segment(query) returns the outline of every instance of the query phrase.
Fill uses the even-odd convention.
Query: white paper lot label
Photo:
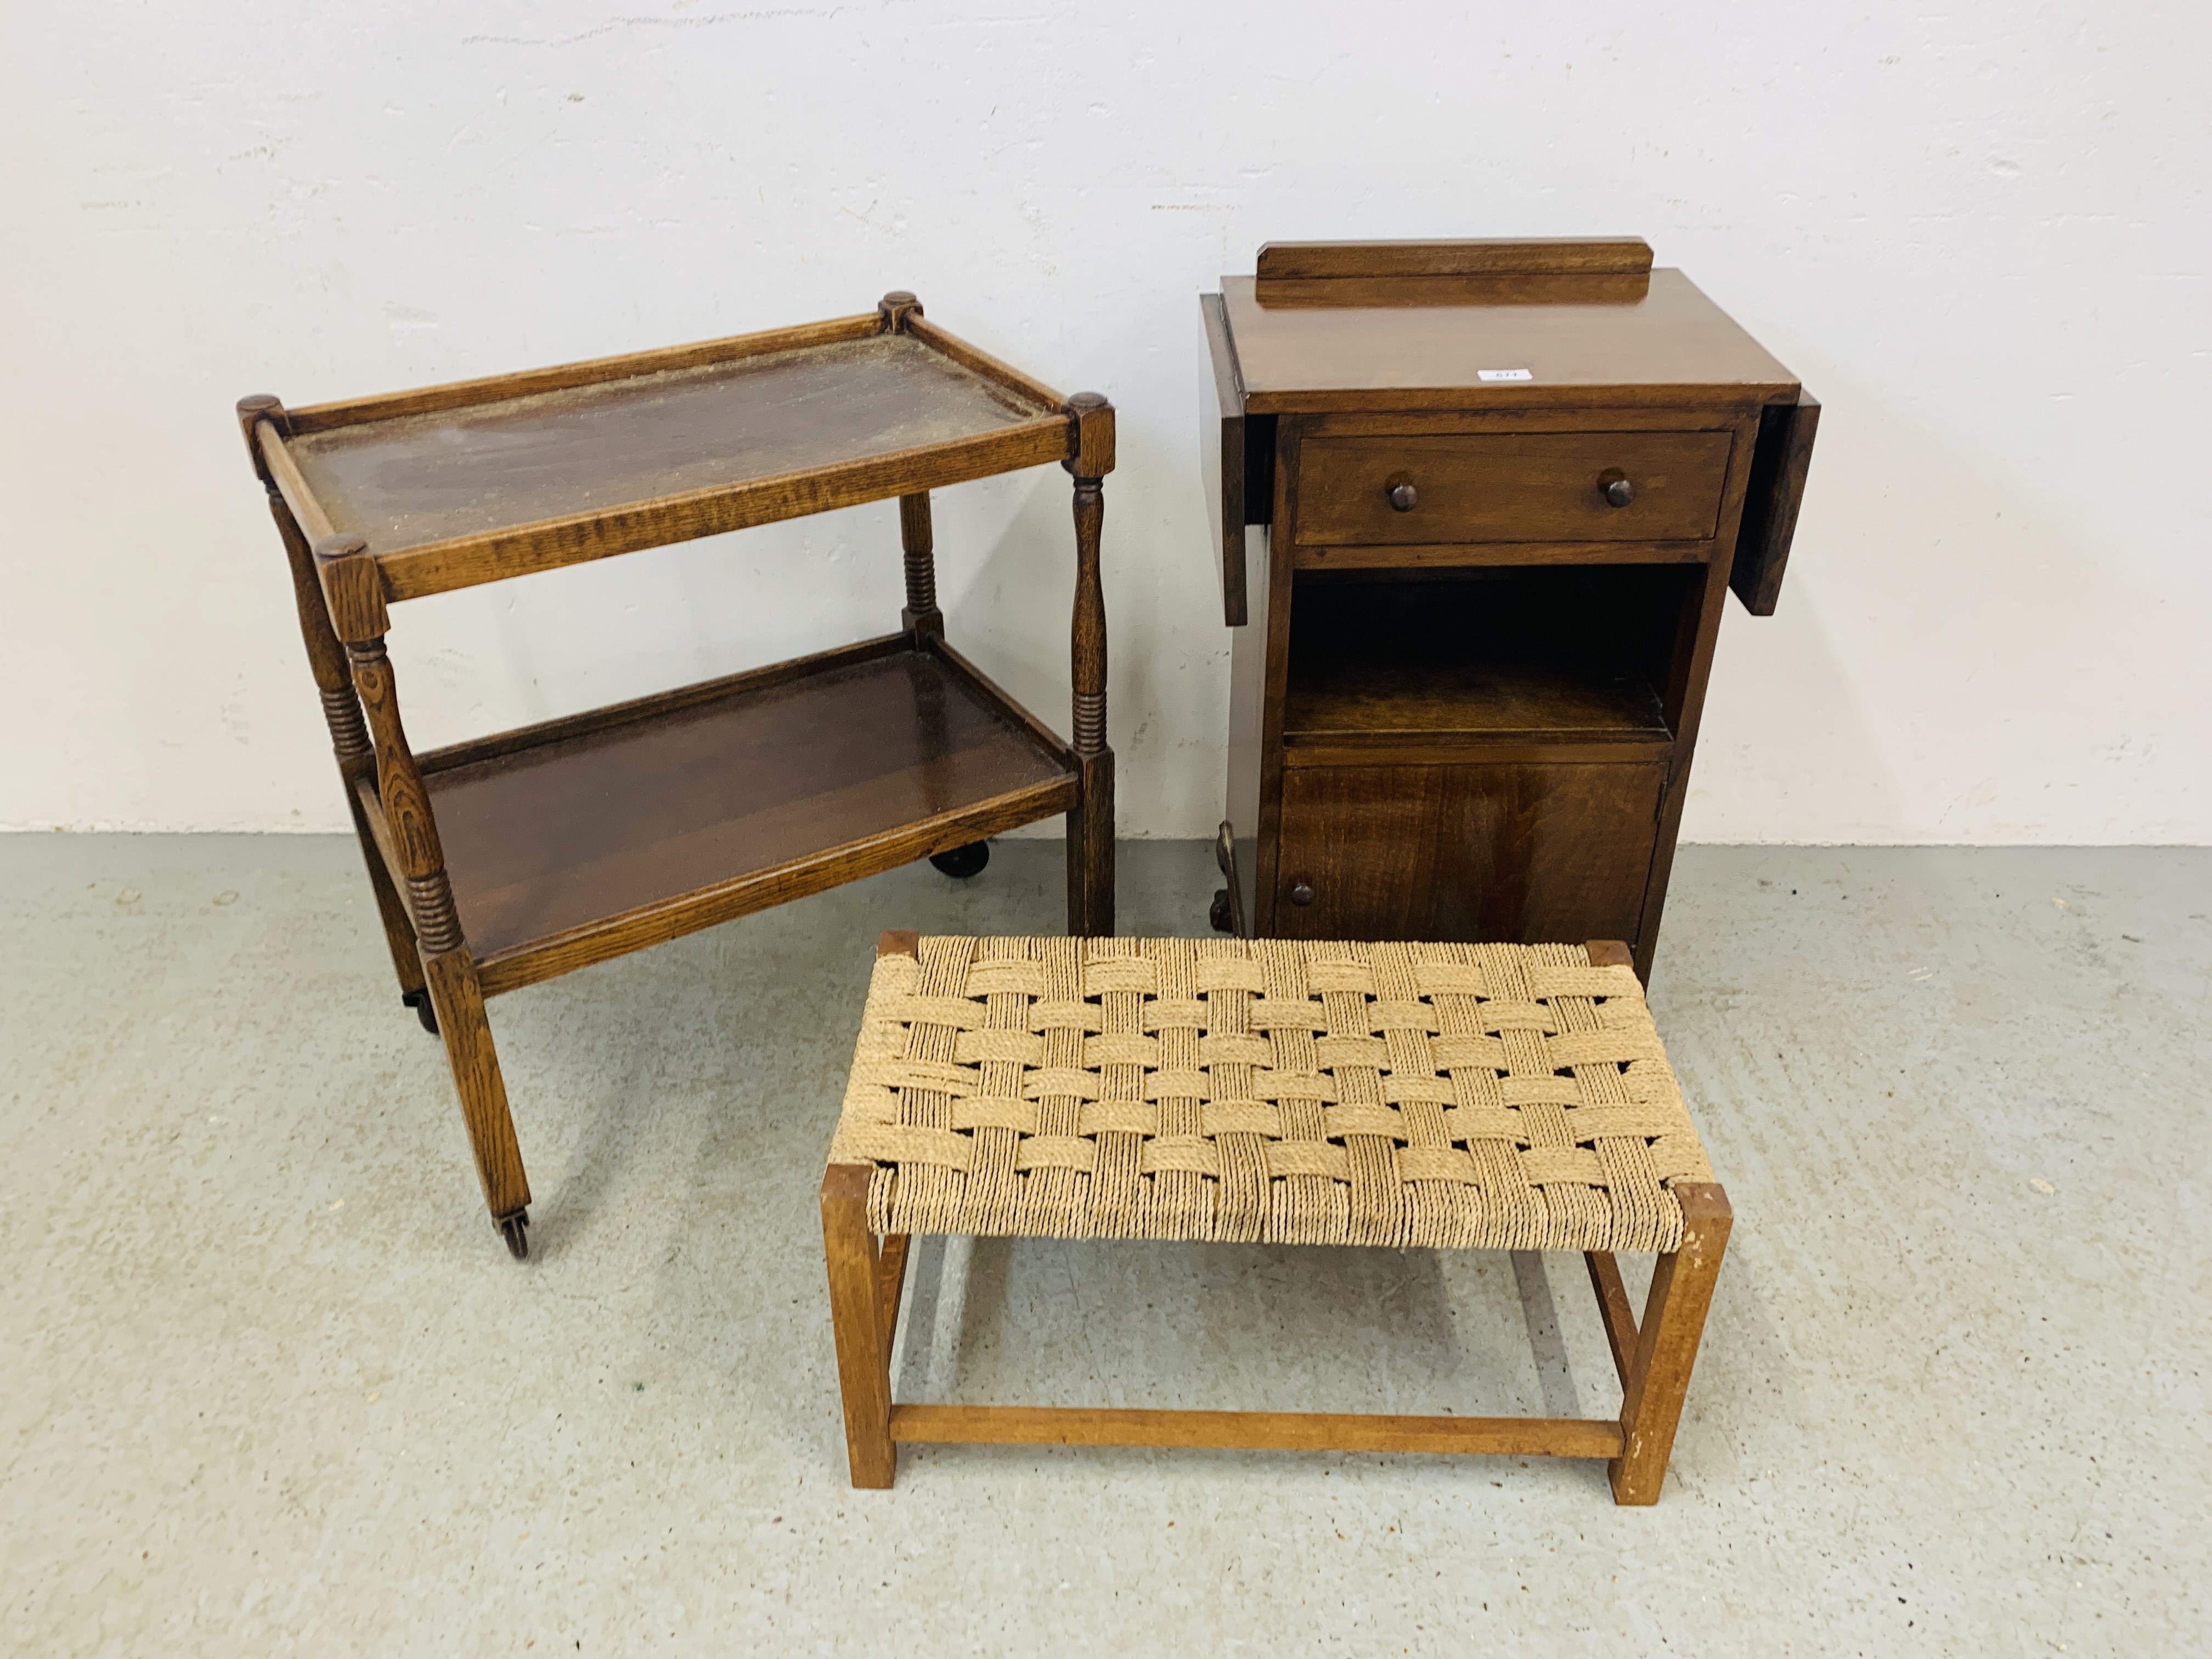
[[[1533,380],[1533,371],[1524,368],[1478,369],[1478,380],[1482,382],[1525,382]]]

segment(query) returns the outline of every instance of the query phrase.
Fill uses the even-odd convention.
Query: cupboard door
[[[1273,933],[1286,938],[1579,943],[1594,938],[1637,940],[1665,767],[1663,762],[1288,768],[1284,775],[1278,887],[1273,896]]]

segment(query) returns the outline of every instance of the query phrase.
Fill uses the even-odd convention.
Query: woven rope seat
[[[1714,1178],[1634,974],[1627,965],[1594,965],[1584,946],[1166,939],[926,937],[877,959],[830,1164],[870,1166],[866,1212],[870,1232],[1598,1251],[1677,1251],[1686,1224],[1674,1185]]]

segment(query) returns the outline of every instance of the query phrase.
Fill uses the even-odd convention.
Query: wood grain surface
[[[1235,354],[1218,295],[1201,295],[1201,317],[1208,352],[1207,371],[1200,375],[1200,457],[1226,626],[1239,627],[1247,623],[1247,443],[1243,390],[1236,367]]]
[[[895,1478],[898,1454],[887,1426],[892,1407],[889,1364],[896,1304],[884,1309],[881,1253],[866,1227],[866,1202],[872,1167],[835,1164],[826,1170],[819,1196],[832,1323],[852,1485],[857,1488],[888,1489]]]
[[[1798,380],[1676,270],[1653,270],[1647,295],[1632,303],[1285,307],[1260,306],[1250,277],[1224,276],[1222,293],[1244,385],[1246,415],[1345,410],[1434,410],[1508,407],[1753,404],[1796,398]],[[1528,382],[1482,382],[1480,370],[1530,370]]]
[[[1258,280],[1475,276],[1519,275],[1634,275],[1650,271],[1653,262],[1651,248],[1643,239],[1632,237],[1577,237],[1533,239],[1455,239],[1333,241],[1273,241],[1261,245],[1255,258]]]
[[[1712,538],[1733,441],[1726,432],[1589,432],[1571,434],[1305,439],[1301,451],[1298,536],[1301,545],[1415,544],[1474,541],[1534,542],[1675,541]],[[1625,507],[1608,503],[1601,481],[1627,479],[1635,494]],[[1404,511],[1392,506],[1387,487],[1400,480],[1416,491],[1414,504]]]
[[[828,320],[469,380],[310,405],[289,412],[286,431],[300,434],[552,392],[568,390],[851,340],[878,333],[883,325],[878,313],[866,313]]]
[[[1795,404],[1768,407],[1764,410],[1730,574],[1731,586],[1747,611],[1755,616],[1771,616],[1777,608],[1808,476],[1821,409],[1818,398],[1802,391]]]
[[[1025,790],[1041,790],[1063,810],[1074,791],[1068,769],[932,653],[906,651],[845,665],[428,775],[465,929],[479,957],[492,958],[538,941]]]
[[[1426,580],[1302,579],[1294,596],[1282,720],[1285,743],[1340,743],[1355,734],[1386,744],[1419,739],[1515,739],[1534,743],[1624,739],[1664,742],[1669,735],[1653,680],[1672,637],[1685,572],[1643,568],[1584,573],[1553,568],[1496,571]]]
[[[1607,1468],[1617,1504],[1650,1504],[1657,1502],[1720,1268],[1732,1228],[1732,1208],[1720,1183],[1678,1182],[1670,1188],[1683,1210],[1685,1233],[1680,1249],[1657,1257],[1624,1390],[1621,1414],[1624,1449]]]
[[[890,1438],[898,1443],[1217,1448],[1616,1457],[1623,1443],[1620,1425],[1598,1419],[1427,1417],[1366,1414],[894,1404],[889,1413]]]
[[[362,535],[379,554],[996,433],[1054,411],[1015,395],[908,337],[887,334],[324,430],[295,439],[289,447],[301,473],[337,530]]]
[[[1546,942],[1594,931],[1632,939],[1638,933],[1664,764],[1569,763],[1286,769],[1283,777],[1279,882],[1273,931],[1288,938]],[[1303,886],[1312,900],[1301,905],[1289,896]]]
[[[266,393],[240,399],[236,414],[291,557],[303,631],[406,1000],[435,1012],[493,1216],[515,1255],[526,1255],[528,1192],[483,999],[1065,812],[1073,927],[1105,933],[1113,929],[1113,756],[1106,743],[1106,632],[1100,571],[1101,477],[1114,466],[1115,411],[1096,393],[1068,398],[927,323],[912,294],[895,289],[872,315],[291,411]],[[405,738],[386,637],[392,603],[890,496],[899,498],[907,593],[901,634],[454,745],[416,762]],[[1058,460],[1075,472],[1076,601],[1072,623],[1073,748],[942,643],[929,490]],[[882,1268],[895,1299],[903,1246]]]
[[[1555,239],[1269,243],[1260,248],[1255,264],[1255,296],[1262,306],[1390,307],[1414,306],[1628,303],[1641,300],[1648,291],[1652,252],[1640,238],[1562,238]]]
[[[1609,1251],[1585,1252],[1585,1261],[1617,1374],[1625,1388],[1630,1383],[1638,1339],[1637,1322],[1614,1254]],[[1620,955],[1620,965],[1632,965],[1632,955],[1624,945]],[[1593,957],[1593,965],[1600,965]]]
[[[925,492],[1065,459],[1073,443],[1072,423],[1060,414],[1040,416],[987,434],[910,448],[507,528],[386,554],[380,561],[389,599],[395,602],[888,498]]]

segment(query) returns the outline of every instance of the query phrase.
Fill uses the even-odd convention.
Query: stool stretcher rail
[[[1618,1457],[1625,1447],[1620,1424],[1598,1419],[1476,1418],[1341,1413],[909,1405],[893,1404],[888,1422],[892,1441],[910,1443],[977,1443],[1364,1451]]]

